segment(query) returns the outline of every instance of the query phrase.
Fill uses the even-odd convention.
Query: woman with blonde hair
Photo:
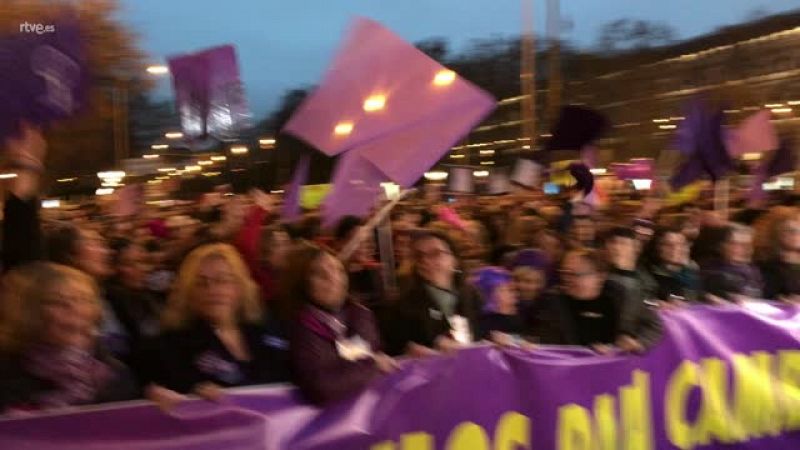
[[[172,401],[180,399],[175,393],[195,393],[207,397],[219,396],[219,388],[277,382],[287,380],[286,358],[287,344],[277,329],[267,325],[262,312],[258,289],[239,253],[229,244],[209,244],[197,248],[188,255],[181,266],[162,318],[162,333],[154,342],[147,363],[146,380],[151,383],[147,390],[147,395],[161,405],[168,407]]]
[[[97,286],[91,277],[73,268],[50,263],[33,263],[10,271],[2,280],[3,294],[0,303],[0,412],[24,410],[37,410],[130,399],[136,396],[135,386],[125,366],[112,358],[101,349],[97,339],[102,312]]]

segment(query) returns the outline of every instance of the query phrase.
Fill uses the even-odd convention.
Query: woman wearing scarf
[[[655,283],[655,295],[658,300],[668,303],[685,302],[695,302],[699,300],[700,288],[700,279],[698,267],[689,259],[690,248],[688,240],[679,228],[665,228],[657,231],[646,251],[642,260],[644,270],[651,276]]]
[[[753,236],[750,228],[737,224],[733,224],[723,228],[717,255],[717,260],[704,269],[701,274],[706,301],[713,303],[723,303],[727,301],[738,301],[761,298],[763,286],[761,274],[758,268],[752,264],[753,242]]]
[[[90,277],[75,269],[50,263],[33,263],[9,272],[2,281],[4,289],[0,313],[0,412],[28,411],[133,399],[137,393],[135,383],[124,365],[105,352],[97,339],[102,311],[97,286]]]
[[[328,404],[356,394],[381,374],[395,369],[395,361],[380,351],[380,339],[374,317],[367,308],[349,300],[347,275],[341,262],[332,254],[315,245],[303,242],[291,251],[282,281],[281,300],[284,304],[284,313],[291,323],[290,350],[293,379],[306,397],[315,404]]]

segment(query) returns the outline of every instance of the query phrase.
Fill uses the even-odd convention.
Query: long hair
[[[296,318],[303,306],[312,302],[309,279],[314,262],[324,255],[329,255],[336,257],[334,253],[327,249],[307,241],[301,241],[293,246],[287,258],[287,263],[280,276],[278,301],[276,305],[277,312],[285,321],[290,321]]]
[[[76,283],[81,291],[78,300],[89,304],[95,308],[98,324],[102,315],[102,308],[96,283],[90,276],[76,269],[64,265],[42,262],[35,262],[10,271],[2,278],[2,296],[0,302],[0,352],[11,354],[21,353],[40,338],[45,326],[44,311],[45,306],[52,301],[55,294],[68,283]]]
[[[166,329],[182,329],[196,316],[191,304],[196,281],[201,265],[208,260],[216,258],[224,260],[231,268],[241,293],[239,304],[238,318],[240,323],[259,323],[263,318],[263,312],[259,297],[259,290],[257,284],[252,280],[249,271],[242,258],[235,248],[228,244],[209,244],[198,247],[190,253],[182,263],[162,317],[162,326]]]

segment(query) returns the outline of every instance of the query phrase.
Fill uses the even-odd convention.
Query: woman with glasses
[[[777,227],[778,235],[775,241],[774,257],[765,262],[760,268],[764,278],[764,298],[771,300],[800,301],[800,216],[795,214],[782,220]]]
[[[736,224],[731,224],[721,230],[720,242],[717,247],[716,260],[704,268],[701,274],[701,280],[705,295],[705,300],[711,303],[723,303],[727,301],[735,302],[750,299],[757,299],[762,297],[763,284],[761,274],[758,268],[752,264],[753,244],[753,234],[749,227]]]
[[[561,286],[557,293],[545,299],[550,310],[550,332],[542,337],[543,343],[586,346],[606,354],[612,345],[625,352],[640,352],[654,344],[661,334],[661,324],[657,315],[647,307],[643,299],[631,295],[632,291],[621,288],[619,284],[607,282],[607,271],[604,261],[596,252],[589,250],[574,250],[567,253],[562,261],[560,270]]]
[[[183,263],[162,317],[162,333],[153,343],[148,360],[147,381],[151,383],[145,393],[162,407],[168,407],[181,398],[178,394],[193,393],[206,397],[215,398],[220,394],[219,388],[286,381],[288,377],[288,344],[276,330],[265,325],[258,289],[240,255],[232,246],[225,244],[210,244],[198,248],[191,252]]]
[[[401,293],[383,325],[388,353],[394,355],[407,354],[413,356],[425,356],[440,351],[449,351],[472,341],[477,333],[477,317],[481,308],[478,293],[463,280],[461,263],[449,238],[442,233],[431,231],[422,231],[413,235],[411,244],[413,263],[412,275],[400,284]]]

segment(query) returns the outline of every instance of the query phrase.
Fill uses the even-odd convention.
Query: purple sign
[[[629,163],[615,163],[611,164],[611,170],[616,177],[621,180],[646,179],[653,179],[653,160],[647,158],[631,159]]]
[[[21,120],[39,126],[46,125],[56,120],[69,117],[77,113],[85,106],[89,75],[87,70],[82,38],[79,27],[75,22],[64,20],[50,25],[39,35],[20,25],[20,33],[0,38],[0,66],[2,70],[2,82],[0,86],[0,141],[6,137],[18,133]]]
[[[229,44],[190,54],[171,57],[168,61],[172,76],[177,106],[184,135],[189,141],[199,145],[210,136],[223,141],[235,139],[240,131],[249,125],[250,113],[246,103],[243,87],[240,77],[235,48]]]
[[[662,341],[645,355],[600,356],[581,348],[542,347],[536,351],[506,350],[485,346],[463,350],[453,355],[405,363],[401,370],[376,382],[360,395],[322,411],[303,404],[292,388],[257,388],[231,392],[221,405],[196,401],[183,404],[171,415],[165,415],[152,406],[139,403],[73,413],[44,415],[0,421],[0,448],[41,450],[150,449],[186,450],[191,449],[391,450],[648,449],[750,449],[793,450],[800,447],[800,307],[781,308],[762,302],[741,306],[688,308],[663,314],[665,333]]]

